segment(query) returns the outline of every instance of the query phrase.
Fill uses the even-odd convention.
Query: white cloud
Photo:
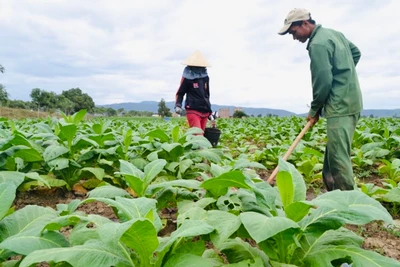
[[[363,93],[365,108],[398,108],[400,97],[398,92],[400,61],[400,27],[395,27],[400,3],[395,0],[315,1],[262,1],[216,0],[162,1],[116,0],[112,1],[44,0],[2,0],[0,4],[0,38],[4,41],[0,50],[0,62],[6,69],[6,73],[0,76],[12,98],[28,100],[31,89],[36,87],[59,93],[63,90],[79,87],[93,98],[96,104],[165,99],[172,102],[179,83],[183,68],[182,61],[196,49],[201,50],[213,66],[209,68],[212,104],[233,105],[284,109],[299,113],[307,112],[312,97],[308,55],[304,44],[293,41],[290,36],[281,36],[277,34],[287,13],[294,7],[303,7],[309,9],[314,19],[325,26],[341,31],[361,49],[362,57],[357,69]]]

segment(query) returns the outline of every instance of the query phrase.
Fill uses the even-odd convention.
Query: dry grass
[[[59,117],[59,114],[55,113],[43,112],[33,111],[25,109],[17,109],[4,107],[0,107],[0,117],[4,117],[10,119],[15,119],[34,118],[46,118],[49,116],[55,116]]]
[[[17,109],[5,107],[0,107],[0,119],[1,117],[5,118],[19,120],[17,119],[36,118],[44,118],[53,117],[62,118],[61,114],[60,114],[56,112],[45,112],[39,111],[41,112],[31,110],[23,109]],[[91,119],[94,117],[93,116],[89,114],[85,114],[85,119]]]

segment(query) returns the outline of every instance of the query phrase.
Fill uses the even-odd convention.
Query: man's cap
[[[187,58],[182,64],[189,66],[206,67],[211,67],[211,66],[206,59],[202,54],[200,51],[197,50]]]
[[[305,9],[301,8],[295,8],[289,12],[285,20],[284,21],[284,25],[280,31],[277,33],[284,36],[289,30],[292,23],[298,21],[302,21],[311,19],[311,15],[309,11]]]

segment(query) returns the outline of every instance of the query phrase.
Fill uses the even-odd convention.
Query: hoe
[[[308,130],[311,126],[311,121],[309,121],[304,127],[300,133],[296,138],[283,157],[283,160],[287,160],[289,156],[290,156],[292,152],[304,135]],[[278,166],[277,166],[272,173],[268,179],[267,182],[271,184],[273,183],[276,176],[278,172]]]

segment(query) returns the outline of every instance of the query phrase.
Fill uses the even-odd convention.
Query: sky
[[[288,12],[294,8],[307,8],[318,24],[341,32],[360,49],[362,56],[357,68],[365,109],[400,109],[400,27],[398,21],[400,10],[400,1],[378,0],[285,1],[255,0],[164,0],[0,0],[0,64],[4,66],[6,72],[0,75],[0,83],[4,85],[11,99],[30,101],[30,93],[34,87],[59,94],[66,90],[78,87],[93,98],[96,105],[130,102],[151,101],[173,101],[184,69],[183,61],[196,50],[200,50],[212,66],[208,68],[210,83],[211,103],[221,105],[282,109],[297,113],[306,113],[312,98],[310,64],[306,44],[293,40],[290,35],[277,35]]]

